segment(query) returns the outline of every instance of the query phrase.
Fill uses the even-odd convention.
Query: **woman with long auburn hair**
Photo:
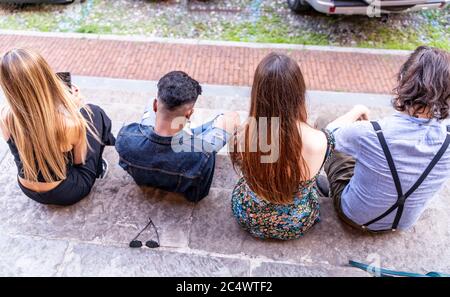
[[[39,203],[61,205],[72,205],[88,195],[96,179],[106,174],[107,164],[102,156],[105,145],[113,145],[115,140],[111,132],[111,121],[100,107],[93,105],[83,105],[76,88],[69,89],[52,70],[42,56],[31,50],[15,49],[6,53],[2,58],[0,64],[0,83],[6,98],[6,105],[2,108],[0,126],[3,136],[7,142],[18,169],[18,183],[24,194]]]
[[[317,177],[325,161],[330,157],[334,147],[334,140],[331,134],[326,131],[316,130],[307,124],[307,117],[305,93],[306,87],[300,67],[295,61],[286,55],[271,53],[262,60],[256,70],[251,93],[251,104],[249,118],[231,143],[230,152],[233,165],[241,175],[232,194],[232,210],[240,225],[254,236],[265,239],[270,238],[285,240],[299,238],[319,220],[319,211],[318,192],[315,186]]]

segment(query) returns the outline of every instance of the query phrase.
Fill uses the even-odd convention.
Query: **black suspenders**
[[[403,193],[401,183],[391,154],[380,126],[377,122],[371,122],[372,125],[376,133],[388,163],[397,192],[398,198],[397,202],[384,213],[378,217],[366,223],[361,227],[366,228],[370,225],[381,220],[396,210],[397,212],[392,226],[392,230],[395,231],[398,226],[403,213],[405,203],[409,196],[415,191],[416,191],[445,153],[450,144],[450,124],[447,128],[447,135],[443,145],[425,170],[413,186],[404,194]]]

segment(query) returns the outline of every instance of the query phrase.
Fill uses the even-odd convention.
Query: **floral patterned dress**
[[[232,194],[232,211],[240,226],[249,232],[253,236],[263,239],[275,239],[286,240],[299,238],[320,220],[319,202],[318,200],[319,194],[316,186],[316,182],[319,172],[312,179],[302,182],[291,204],[275,204],[268,202],[263,199],[258,197],[249,187],[246,182],[244,177],[241,177],[237,183]],[[335,140],[332,134],[328,131],[324,130],[328,140],[328,146],[324,163],[329,160],[333,152],[335,144]]]

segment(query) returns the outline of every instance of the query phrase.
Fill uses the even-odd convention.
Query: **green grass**
[[[57,20],[53,17],[52,17],[51,13],[37,14],[30,14],[32,13],[26,15],[26,17],[20,18],[14,17],[16,16],[9,15],[0,19],[0,27],[9,29],[34,30],[42,31],[46,32],[53,31],[57,30],[58,26]]]
[[[255,22],[248,21],[236,24],[228,22],[223,24],[224,31],[221,37],[226,40],[232,41],[236,41],[272,43],[308,44],[324,45],[328,44],[327,36],[325,35],[312,32],[305,32],[293,34],[289,32],[289,27],[277,16],[270,17],[266,16],[263,16]]]
[[[394,49],[411,50],[417,47],[420,43],[418,39],[417,35],[414,31],[409,29],[401,30],[395,30],[385,27],[379,27],[368,36],[367,40],[371,41],[362,41],[358,43],[358,47],[382,47],[388,49]]]
[[[392,49],[412,50],[419,46],[424,44],[435,47],[441,48],[446,50],[450,50],[450,36],[432,26],[433,25],[426,25],[417,30],[410,29],[396,30],[385,27],[380,27],[370,34],[368,39],[369,41],[362,41],[358,43],[358,47],[372,47]],[[422,40],[420,36],[425,36],[426,40]]]
[[[333,45],[410,50],[424,44],[450,50],[450,33],[448,21],[450,7],[445,10],[429,10],[406,16],[407,26],[399,25],[401,18],[393,17],[393,21],[383,23],[378,20],[361,17],[327,16],[319,14],[298,16],[298,22],[291,19],[296,16],[289,14],[277,13],[281,6],[276,9],[266,5],[259,17],[222,18],[212,17],[195,18],[186,11],[180,11],[175,17],[170,10],[162,9],[156,14],[154,9],[159,3],[144,2],[139,7],[143,10],[142,14],[135,14],[136,8],[125,8],[116,2],[104,0],[89,0],[82,4],[73,4],[69,6],[41,6],[37,9],[27,8],[9,13],[6,9],[0,16],[0,27],[5,29],[72,32],[99,34],[146,35],[180,38],[194,38],[252,42],[321,45]],[[321,27],[321,33],[315,32],[313,24]],[[285,6],[285,1],[279,4]],[[267,4],[269,0],[262,1]],[[342,28],[347,28],[345,33]]]
[[[444,49],[450,51],[450,32],[445,33],[436,29],[433,25],[429,25],[425,27],[425,31],[426,29],[429,37],[430,35],[430,40],[429,45],[432,46]]]
[[[368,28],[369,33],[366,40],[360,40],[357,44],[358,47],[370,47],[392,49],[412,50],[419,46],[424,44],[448,50],[450,50],[450,32],[448,28],[449,24],[444,21],[450,14],[450,8],[443,10],[428,10],[418,13],[424,17],[424,21],[419,24],[407,26],[401,29],[397,28],[393,28],[385,25],[381,25],[373,26]]]
[[[101,34],[111,34],[112,32],[112,27],[110,26],[106,26],[94,24],[84,24],[80,26],[76,29],[77,34],[78,33],[82,33]]]

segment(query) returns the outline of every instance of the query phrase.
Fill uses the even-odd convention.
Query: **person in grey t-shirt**
[[[396,113],[375,123],[368,122],[369,110],[363,106],[356,106],[348,113],[326,126],[336,137],[336,154],[325,167],[329,183],[330,195],[334,200],[337,211],[341,219],[355,228],[371,232],[403,230],[412,227],[417,221],[433,197],[450,176],[450,149],[447,149],[450,138],[450,129],[448,120],[450,103],[450,64],[449,53],[435,48],[423,46],[417,48],[402,67],[398,76],[398,82],[393,103]],[[388,154],[392,156],[393,172],[388,162]],[[384,140],[386,144],[384,150],[381,144]],[[396,182],[395,173],[399,176]]]

